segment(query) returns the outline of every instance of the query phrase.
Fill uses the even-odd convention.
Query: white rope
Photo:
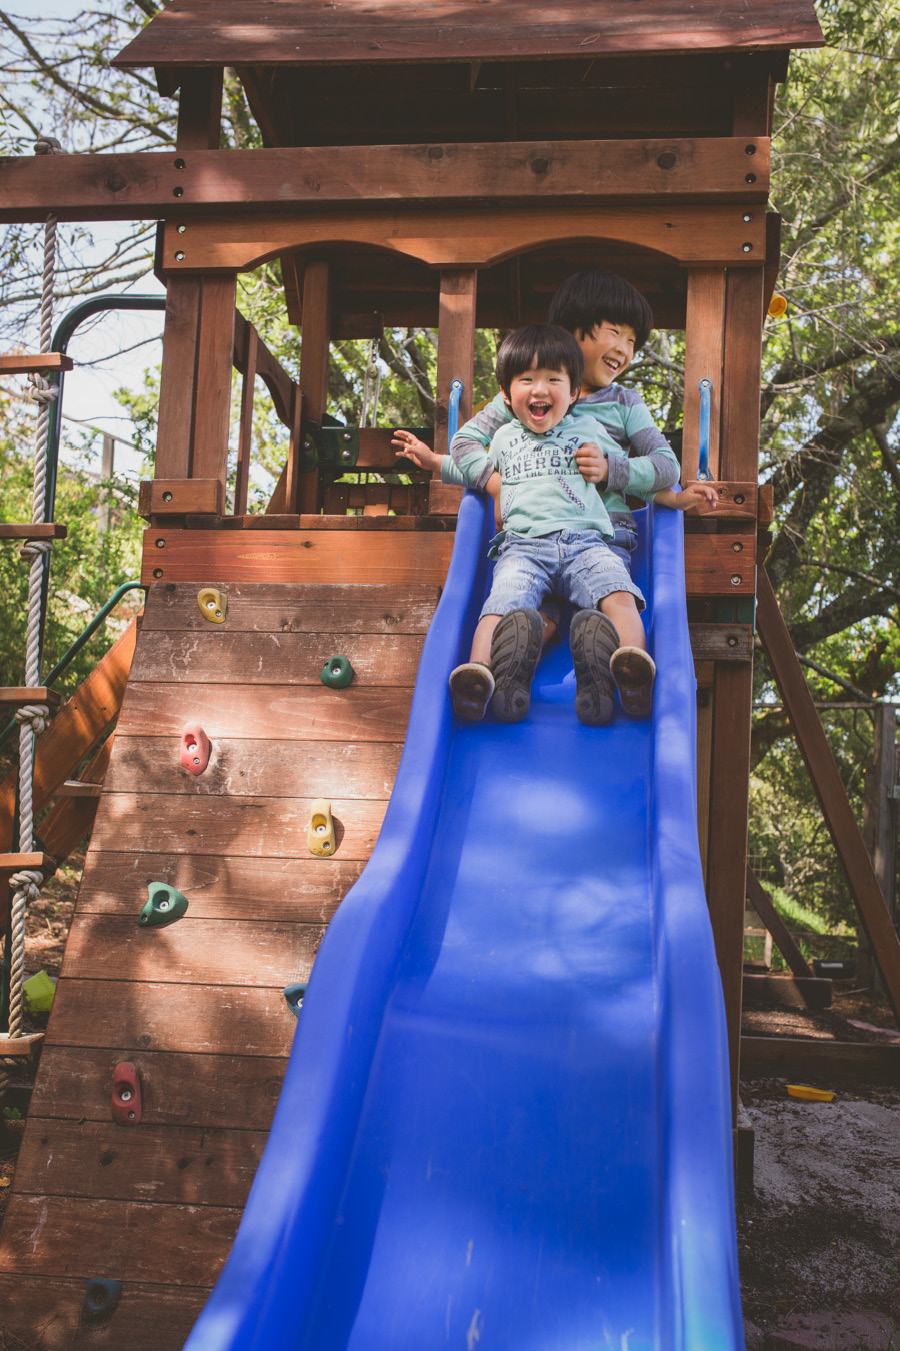
[[[23,1036],[25,960],[25,920],[27,905],[38,898],[43,879],[41,870],[27,868],[13,875],[9,956],[9,1037]],[[19,852],[25,854],[34,852],[34,821],[33,786],[35,737],[45,729],[49,716],[48,706],[36,703],[24,706],[15,713],[19,726]],[[49,540],[29,540],[21,546],[20,553],[29,565],[28,614],[25,662],[25,685],[31,689],[40,685],[41,628],[41,600],[44,558],[53,545]],[[44,524],[46,516],[47,451],[51,405],[60,392],[42,374],[31,374],[32,398],[39,403],[33,482],[32,524]],[[40,321],[40,353],[51,352],[53,296],[56,255],[56,217],[49,215],[45,224]],[[41,136],[35,143],[35,154],[61,153],[60,143],[54,138]],[[0,1099],[5,1093],[9,1078],[7,1068],[0,1068]],[[9,1059],[0,1063],[9,1067]]]
[[[382,371],[376,359],[377,351],[377,339],[371,339],[369,357],[365,373],[360,424],[363,428],[367,426],[375,427],[377,423],[377,417],[382,377]]]

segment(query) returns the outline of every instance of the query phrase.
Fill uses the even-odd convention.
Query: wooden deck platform
[[[227,622],[212,625],[199,612],[196,584],[162,582],[151,587],[90,847],[0,1243],[0,1325],[40,1350],[130,1346],[131,1351],[172,1351],[181,1346],[227,1256],[269,1128],[296,1024],[283,996],[283,986],[307,979],[326,925],[365,864],[379,831],[399,761],[419,654],[439,594],[436,584],[227,585]],[[114,1125],[110,1113],[113,1068],[122,1060],[134,1061],[142,1079],[143,1117],[135,1128]],[[189,899],[188,913],[168,928],[138,928],[149,881],[169,882]],[[332,800],[338,845],[331,859],[313,858],[305,846],[310,804],[318,796]],[[80,1317],[87,1280],[98,1275],[123,1282],[121,1302],[112,1316],[94,1323]],[[187,721],[200,722],[213,744],[209,768],[196,778],[179,765],[180,732]],[[349,656],[357,674],[350,688],[336,691],[320,683],[321,665],[336,652]]]

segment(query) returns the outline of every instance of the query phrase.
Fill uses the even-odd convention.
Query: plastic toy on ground
[[[232,1254],[185,1351],[326,1348],[379,1351],[465,1346],[518,1350],[740,1351],[742,1340],[733,1203],[730,1098],[722,999],[697,847],[694,741],[695,684],[684,597],[681,515],[645,512],[634,574],[649,600],[648,637],[658,668],[654,715],[644,723],[616,715],[610,728],[584,727],[575,716],[571,659],[565,642],[538,668],[529,717],[514,726],[454,723],[445,692],[450,671],[468,645],[485,587],[484,552],[492,522],[471,494],[463,500],[451,572],[423,652],[403,757],[379,840],[362,876],[343,901],[316,959],[273,1127]]]

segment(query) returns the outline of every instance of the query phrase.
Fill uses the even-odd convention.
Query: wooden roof
[[[824,43],[811,0],[640,0],[559,0],[552,6],[541,0],[172,0],[114,60],[116,66],[164,67],[425,61],[514,60],[518,59],[779,50]]]

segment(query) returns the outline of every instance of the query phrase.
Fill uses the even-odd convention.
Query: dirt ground
[[[738,1196],[738,1238],[747,1351],[900,1351],[900,1086],[812,1075],[801,1082],[836,1093],[833,1102],[802,1101],[787,1095],[787,1078],[751,1078],[741,1082],[742,1123],[753,1127],[755,1136],[754,1189]],[[900,1044],[900,1034],[884,1001],[836,986],[832,1009],[819,1012],[765,1009],[744,1012],[745,1033]]]
[[[754,1127],[754,1190],[738,1194],[738,1240],[747,1351],[900,1351],[900,1086],[812,1076],[802,1082],[836,1092],[832,1103],[800,1101],[787,1095],[786,1078],[748,1078],[741,1084],[742,1124]],[[744,1011],[744,1033],[755,1036],[774,1035],[875,1043],[900,1042],[890,1010],[883,1000],[836,985],[832,1009],[815,1012],[764,1006]],[[83,858],[76,858],[48,884],[28,918],[28,970],[58,976]],[[19,1136],[16,1126],[0,1125],[0,1217],[13,1175]],[[6,1101],[26,1107],[31,1074],[23,1068]],[[34,1018],[30,1027],[37,1031],[46,1019]]]

